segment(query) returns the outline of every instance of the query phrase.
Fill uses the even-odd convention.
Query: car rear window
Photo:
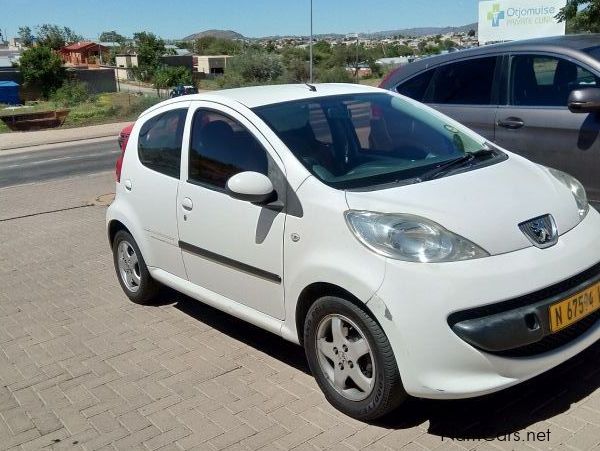
[[[174,109],[148,119],[141,127],[138,139],[138,155],[141,163],[145,166],[153,170],[169,176],[179,178],[180,172],[180,160],[183,132],[187,109]]]
[[[583,52],[587,53],[596,59],[600,61],[600,46],[593,46],[595,47],[590,47],[582,50],[585,51]]]
[[[409,79],[409,80],[401,84],[397,88],[398,93],[406,96],[418,101],[422,101],[426,91],[429,85],[434,72],[434,70],[429,70],[427,71]]]
[[[489,57],[472,59],[444,65],[437,69],[425,95],[425,102],[429,103],[444,104],[478,105],[490,105],[492,100],[493,83],[497,57]]]

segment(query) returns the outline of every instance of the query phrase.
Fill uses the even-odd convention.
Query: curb
[[[115,137],[115,143],[117,138],[113,132],[109,134],[104,134],[91,136],[83,138],[77,138],[65,140],[50,141],[42,143],[31,144],[14,146],[12,147],[0,147],[0,153],[4,151],[15,150],[27,148],[31,148],[49,145],[76,142],[102,138]]]

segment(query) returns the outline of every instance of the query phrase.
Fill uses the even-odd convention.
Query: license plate
[[[599,282],[576,294],[562,301],[555,303],[549,307],[550,325],[551,332],[556,332],[569,326],[587,316],[600,308],[600,282]]]

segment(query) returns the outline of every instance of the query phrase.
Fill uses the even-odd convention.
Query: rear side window
[[[444,104],[479,105],[488,105],[492,103],[493,82],[497,59],[495,56],[468,60],[449,64],[437,68],[425,96],[425,101],[429,103]]]
[[[268,161],[266,151],[256,139],[243,125],[226,115],[210,110],[199,110],[194,114],[189,158],[188,179],[206,186],[224,189],[229,178],[237,173],[247,171],[253,171],[268,175]]]
[[[426,91],[429,85],[433,75],[434,70],[430,70],[411,78],[411,79],[401,84],[397,88],[398,93],[406,96],[418,101],[422,101]]]
[[[584,68],[568,60],[542,55],[518,55],[512,57],[511,66],[511,104],[521,106],[547,106],[566,107],[569,95],[572,90],[590,87],[600,87],[600,79]]]
[[[151,118],[143,124],[140,130],[138,141],[138,153],[140,161],[143,165],[151,169],[169,176],[179,178],[180,172],[180,161],[183,132],[187,109],[174,109]]]

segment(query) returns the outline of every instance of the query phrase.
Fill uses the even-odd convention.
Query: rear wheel
[[[307,315],[304,332],[304,344],[310,368],[325,396],[332,405],[344,413],[360,420],[371,420],[382,416],[395,408],[407,398],[389,341],[380,326],[367,311],[339,297],[323,297],[316,301],[311,307]]]
[[[141,304],[149,304],[155,299],[159,289],[159,284],[151,277],[137,244],[133,238],[127,231],[121,230],[115,236],[113,243],[113,258],[116,272],[121,286],[125,293],[133,302]]]

